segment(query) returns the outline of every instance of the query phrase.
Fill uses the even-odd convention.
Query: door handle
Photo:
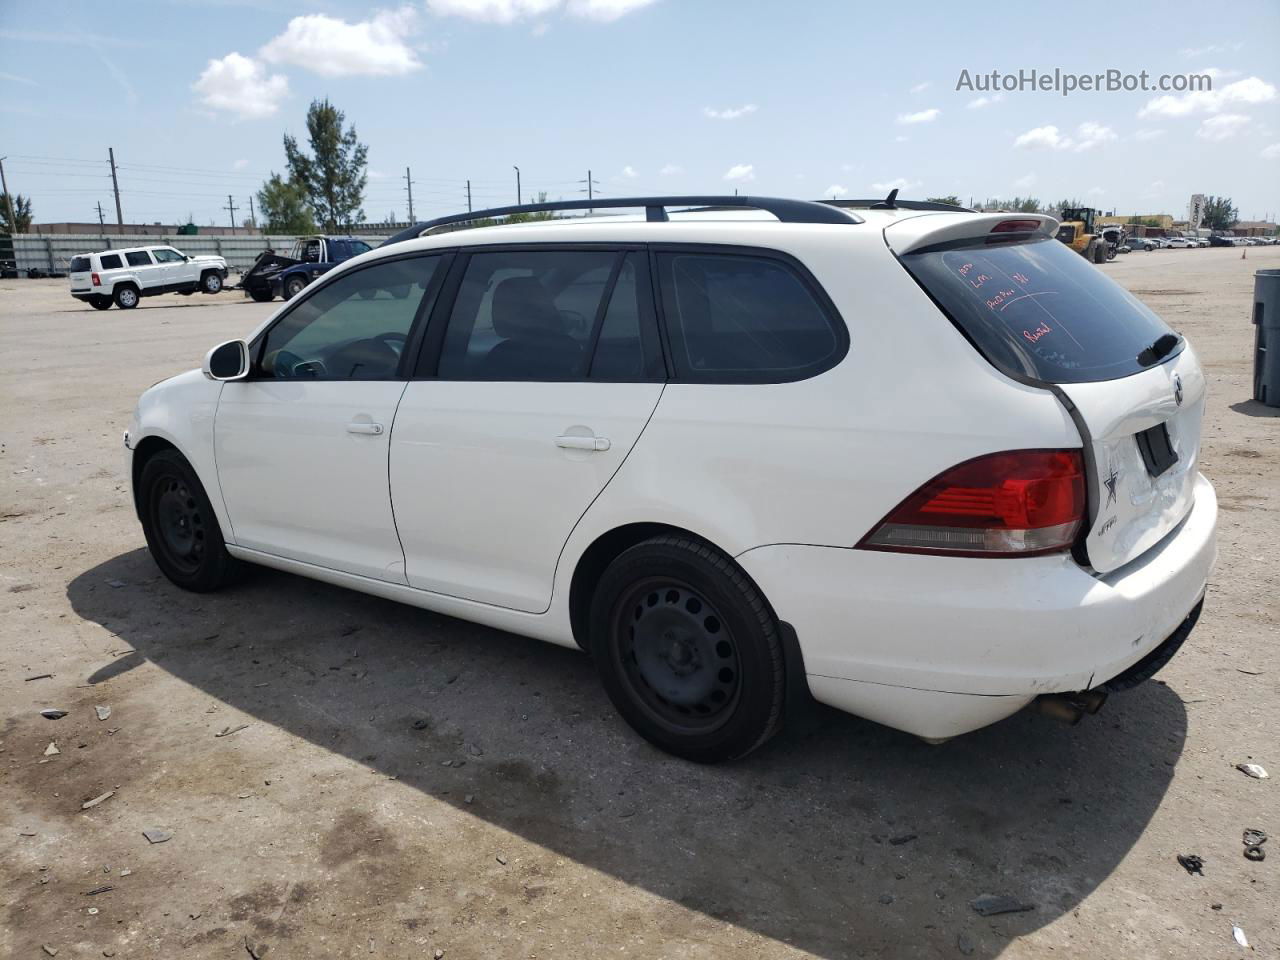
[[[376,435],[381,435],[384,430],[382,423],[354,421],[347,424],[347,432],[355,434]]]
[[[587,436],[560,436],[555,439],[556,446],[567,449],[602,452],[610,449],[610,442],[607,438]]]

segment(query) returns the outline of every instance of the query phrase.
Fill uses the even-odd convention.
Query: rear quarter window
[[[679,250],[658,252],[660,290],[676,376],[692,382],[763,383],[794,381],[815,375],[835,365],[847,351],[847,332],[815,282],[804,276],[796,265],[777,256]]]
[[[1134,296],[1060,241],[1048,238],[1031,241],[931,248],[901,256],[903,265],[993,365],[1011,376],[1053,383],[1093,382],[1125,377],[1144,369],[1137,357],[1163,335],[1173,332],[1162,320]],[[1180,353],[1181,343],[1170,355]]]

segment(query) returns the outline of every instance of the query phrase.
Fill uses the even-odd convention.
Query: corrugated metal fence
[[[230,269],[237,272],[246,270],[268,246],[286,256],[297,237],[291,236],[186,236],[168,235],[113,237],[104,238],[98,235],[50,235],[18,234],[13,237],[14,256],[19,277],[25,277],[28,270],[34,269],[49,272],[66,272],[72,256],[117,248],[167,244],[188,255],[210,254],[225,257]],[[362,239],[376,247],[385,237],[360,235]]]

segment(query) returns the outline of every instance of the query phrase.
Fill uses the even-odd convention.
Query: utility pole
[[[521,182],[521,172],[518,166],[512,165],[516,173],[517,197],[517,205],[522,205]]]
[[[472,212],[472,205],[471,182],[468,178],[466,182],[467,202],[467,209],[469,213]]]
[[[99,201],[96,205],[98,217],[100,224],[100,234],[105,242],[105,222],[101,202]]]
[[[407,165],[405,177],[408,195],[408,220],[410,224],[416,223],[413,206],[411,171]]]
[[[593,178],[592,172],[589,168],[587,172],[587,177],[585,181],[577,181],[586,183],[586,189],[578,192],[585,192],[591,202],[594,198],[594,186],[599,184]],[[593,213],[593,209],[589,209],[589,214]]]
[[[113,185],[113,189],[118,223],[119,227],[123,227],[123,219],[119,188],[118,186],[117,171],[114,155],[113,147],[109,147],[109,160]]]
[[[231,226],[234,232],[236,226],[235,219],[235,212],[236,208],[234,204],[232,195],[228,194],[228,205],[224,208],[229,210]]]
[[[249,205],[251,216],[251,222],[253,229],[257,230],[256,223],[256,215],[254,209],[254,199],[252,194],[249,195]]]
[[[7,179],[5,179],[3,168],[3,160],[8,157],[0,157],[0,187],[2,187],[7,204],[8,210],[10,228],[13,234],[17,234],[17,223],[13,205],[12,196],[9,192],[7,186]]]

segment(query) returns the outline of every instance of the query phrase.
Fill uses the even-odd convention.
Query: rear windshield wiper
[[[1136,359],[1139,365],[1146,367],[1153,365],[1170,355],[1177,346],[1181,343],[1182,339],[1180,335],[1173,333],[1166,333],[1158,338],[1149,346],[1139,353]]]

